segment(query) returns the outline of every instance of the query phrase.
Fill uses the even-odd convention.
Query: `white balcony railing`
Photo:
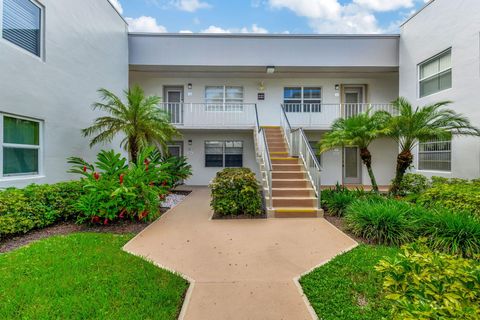
[[[293,128],[306,128],[329,129],[335,120],[341,117],[347,118],[366,111],[370,109],[371,112],[380,111],[386,111],[393,114],[395,111],[392,104],[388,103],[353,103],[335,104],[313,103],[309,104],[293,103],[288,103],[282,105]]]
[[[162,103],[158,106],[167,112],[170,117],[171,123],[178,127],[189,128],[217,128],[221,127],[232,128],[254,128],[256,121],[256,104],[236,103],[219,104],[205,103]]]

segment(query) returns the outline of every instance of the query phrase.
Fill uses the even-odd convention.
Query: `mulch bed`
[[[329,215],[328,212],[325,212],[324,218],[330,223],[353,239],[359,243],[368,244],[372,244],[371,242],[363,238],[356,236],[352,234],[348,231],[347,230],[344,223],[344,219],[342,217],[334,216]]]

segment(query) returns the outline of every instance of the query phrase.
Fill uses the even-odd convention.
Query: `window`
[[[243,106],[244,92],[243,87],[239,86],[207,86],[205,89],[205,101],[207,105],[206,108],[207,111],[243,111]]]
[[[434,57],[419,65],[419,81],[420,97],[424,97],[450,88],[452,87],[452,74],[451,53],[451,49],[448,50]]]
[[[11,116],[3,115],[2,118],[2,159],[1,157],[2,164],[1,168],[3,176],[35,175],[40,173],[40,158],[41,144],[40,138],[41,122],[19,118]]]
[[[322,165],[322,158],[320,153],[318,152],[320,151],[319,146],[319,141],[309,141],[311,148],[315,155],[317,159],[319,164]]]
[[[284,104],[286,112],[321,112],[321,87],[285,87],[284,90]]]
[[[41,56],[41,36],[42,14],[42,8],[31,0],[3,0],[3,19],[2,17],[3,26],[2,37],[12,43],[20,47],[37,56]]]
[[[205,167],[243,167],[243,141],[205,141]]]
[[[448,171],[451,171],[451,140],[445,141],[435,140],[431,140],[433,141],[421,142],[419,145],[419,156],[418,169],[421,170]]]

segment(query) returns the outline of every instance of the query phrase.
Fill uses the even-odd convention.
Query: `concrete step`
[[[277,141],[279,142],[275,141],[276,142],[272,141],[269,141],[268,143],[268,147],[271,148],[287,147],[286,143],[283,141]]]
[[[272,174],[272,179],[305,179],[305,172],[303,171],[296,171],[290,172],[292,171],[273,171]]]
[[[287,180],[283,179],[279,180],[275,179],[272,179],[272,188],[306,188],[310,187],[309,182],[309,180],[303,179],[291,179]]]
[[[288,157],[289,153],[288,151],[271,151],[270,149],[270,155],[272,158],[275,157]]]
[[[307,208],[316,207],[317,203],[317,199],[314,197],[273,197],[273,207],[276,208],[280,207],[287,208],[293,207],[296,208],[301,208],[305,207]]]
[[[313,197],[315,194],[313,189],[309,188],[275,188],[277,189],[272,189],[273,198],[274,197]]]
[[[299,160],[298,158],[288,157],[276,156],[278,157],[271,157],[271,161],[273,165],[278,164],[298,164]]]
[[[272,170],[275,171],[301,171],[304,169],[303,165],[299,164],[273,164],[272,166]]]
[[[310,218],[323,217],[323,210],[314,208],[315,207],[307,208],[296,208],[293,207],[289,208],[275,208],[274,211],[274,216],[277,218]]]

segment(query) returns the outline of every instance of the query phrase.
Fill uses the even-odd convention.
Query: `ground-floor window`
[[[227,140],[229,141],[205,141],[205,167],[243,167],[243,141]]]
[[[1,173],[2,177],[15,176],[36,175],[40,173],[41,153],[41,130],[42,124],[40,121],[14,116],[2,114],[0,124],[1,139],[2,144],[0,161],[2,162],[1,166]]]
[[[321,155],[319,151],[320,151],[319,146],[319,141],[309,141],[310,147],[311,145],[312,150],[316,156],[319,164],[322,165],[322,159]]]
[[[419,145],[419,152],[418,169],[421,170],[449,171],[451,171],[451,140],[433,140],[431,141],[421,142]]]

